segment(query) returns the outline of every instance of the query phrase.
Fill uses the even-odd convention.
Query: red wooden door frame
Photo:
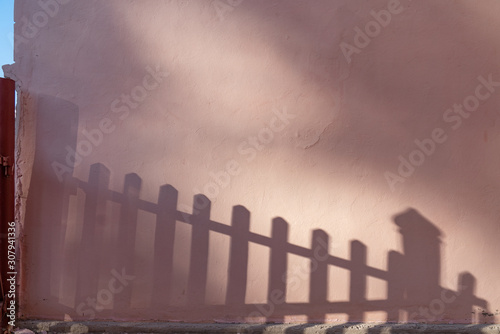
[[[15,186],[14,177],[14,170],[15,126],[15,82],[10,79],[0,78],[0,259],[1,281],[3,289],[1,296],[2,306],[1,318],[2,327],[6,329],[7,319],[4,312],[5,308],[6,296],[8,289],[6,273],[12,270],[8,270],[8,223],[14,221]]]

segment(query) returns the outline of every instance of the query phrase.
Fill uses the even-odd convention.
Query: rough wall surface
[[[334,1],[242,0],[189,1],[185,0],[64,0],[15,0],[16,63],[5,69],[19,85],[18,168],[18,219],[24,235],[22,252],[21,315],[26,318],[87,320],[91,319],[223,322],[277,322],[410,321],[448,323],[496,323],[500,318],[499,218],[500,80],[499,56],[500,4],[496,1],[338,0]]]

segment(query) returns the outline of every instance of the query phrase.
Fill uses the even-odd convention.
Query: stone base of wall
[[[93,333],[185,333],[193,334],[198,333],[215,333],[282,334],[330,334],[334,333],[351,334],[363,334],[367,333],[386,334],[399,333],[397,334],[429,333],[467,333],[500,334],[500,325],[471,325],[455,324],[451,325],[425,324],[366,324],[362,323],[340,324],[213,324],[170,323],[166,322],[99,322],[95,321],[81,322],[47,321],[37,320],[17,321],[17,328],[28,329],[37,333],[70,333],[74,334]]]

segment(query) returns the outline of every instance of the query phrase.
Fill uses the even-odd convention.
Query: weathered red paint
[[[6,299],[4,294],[7,287],[6,277],[7,267],[7,234],[8,222],[14,221],[14,170],[13,166],[14,162],[15,134],[15,83],[12,79],[0,78],[0,158],[5,161],[8,166],[2,166],[0,173],[0,258],[1,282],[3,287],[2,296],[2,303]],[[4,327],[6,320],[4,317],[2,306],[2,327]],[[7,157],[7,160],[2,159]]]

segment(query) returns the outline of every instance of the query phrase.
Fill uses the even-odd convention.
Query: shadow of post
[[[29,232],[24,235],[22,255],[25,260],[21,269],[23,279],[24,289],[28,291],[31,300],[48,308],[57,307],[59,303],[60,287],[67,285],[63,278],[64,264],[75,259],[69,259],[64,244],[67,228],[66,218],[70,195],[74,195],[76,188],[70,187],[68,183],[64,181],[66,176],[70,177],[77,159],[73,152],[77,150],[77,134],[79,110],[76,105],[68,101],[52,96],[40,94],[31,96],[32,110],[37,114],[33,115],[36,120],[35,152],[32,171],[29,182],[29,191],[26,202],[26,208],[24,220],[24,229]]]

